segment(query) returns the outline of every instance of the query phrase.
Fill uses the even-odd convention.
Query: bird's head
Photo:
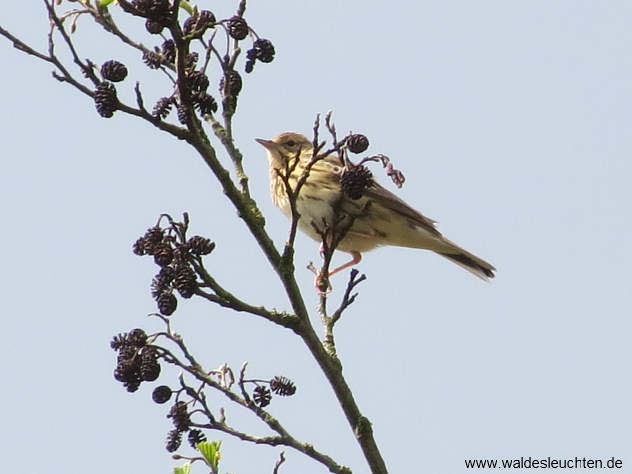
[[[303,135],[295,132],[285,132],[276,136],[270,140],[262,139],[256,139],[256,141],[266,148],[268,152],[268,158],[271,165],[275,168],[283,168],[288,161],[296,156],[312,149],[312,142]]]

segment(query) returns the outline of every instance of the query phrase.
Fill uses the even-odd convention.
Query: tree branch
[[[350,469],[337,463],[330,457],[317,450],[310,444],[301,442],[288,433],[277,419],[273,417],[265,410],[255,404],[250,400],[239,396],[226,387],[212,379],[197,362],[181,339],[168,333],[160,333],[176,344],[188,360],[189,364],[184,363],[170,351],[162,347],[155,346],[162,352],[165,359],[182,369],[201,382],[219,391],[232,401],[248,409],[278,435],[274,436],[259,437],[248,434],[231,427],[224,421],[214,416],[207,405],[205,397],[199,395],[197,391],[191,389],[186,393],[197,394],[194,399],[202,405],[210,423],[206,424],[193,424],[193,426],[221,431],[242,440],[257,444],[264,444],[273,446],[282,445],[293,448],[326,466],[332,473],[351,474]]]
[[[200,290],[198,294],[216,303],[263,317],[292,329],[299,334],[326,376],[361,447],[373,473],[386,473],[386,467],[374,440],[370,423],[361,413],[342,373],[340,361],[325,348],[311,324],[306,306],[294,275],[292,252],[298,221],[298,212],[294,211],[291,235],[282,257],[264,228],[264,219],[256,203],[249,195],[246,175],[241,166],[242,157],[233,142],[232,125],[235,104],[226,103],[223,112],[224,123],[221,129],[212,123],[214,129],[237,170],[241,190],[236,186],[227,170],[223,167],[200,122],[193,112],[190,94],[186,87],[184,60],[189,51],[189,42],[183,40],[179,24],[175,19],[169,28],[176,44],[176,65],[178,94],[181,104],[189,111],[185,129],[151,116],[142,104],[142,96],[137,88],[138,109],[119,102],[116,109],[143,119],[159,129],[187,142],[199,153],[216,177],[224,192],[252,234],[281,281],[295,315],[278,314],[246,304],[224,289],[213,280],[205,281],[216,294],[210,294]],[[214,381],[209,375],[205,374],[179,338],[171,338],[184,353],[190,366],[166,351],[164,356],[187,371],[201,382],[220,391],[231,400],[250,409],[280,436],[271,438],[294,448],[323,463],[333,472],[349,472],[307,444],[301,443],[290,437],[280,424],[265,411]],[[90,64],[82,62],[63,25],[63,21],[58,18],[51,3],[43,0],[53,23],[49,37],[49,55],[40,53],[0,27],[0,34],[10,40],[17,49],[55,66],[55,77],[70,84],[84,94],[94,98],[94,91],[74,78],[55,54],[53,36],[55,30],[59,31],[74,61],[93,84],[100,83]],[[110,17],[93,8],[90,12],[95,20],[107,31],[121,39],[125,43],[144,52],[150,51],[121,32]],[[312,165],[337,149],[321,153],[322,145],[314,146],[314,154],[292,191],[296,197],[308,177]],[[340,309],[332,318],[332,326],[355,297],[350,289]],[[240,51],[235,42],[231,55],[222,65],[229,68],[233,67]],[[221,420],[213,425],[229,430],[228,426]],[[243,15],[245,7],[243,0],[239,9]]]

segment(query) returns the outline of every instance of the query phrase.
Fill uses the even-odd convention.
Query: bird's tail
[[[436,252],[440,255],[455,263],[482,279],[486,281],[495,277],[496,268],[489,263],[454,244],[446,240],[444,242],[449,244],[448,249],[444,248]]]

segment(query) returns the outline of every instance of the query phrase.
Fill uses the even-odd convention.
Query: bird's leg
[[[328,277],[331,277],[332,275],[352,266],[360,262],[362,257],[360,253],[361,252],[353,251],[349,252],[352,256],[352,260],[332,270],[328,273]],[[330,283],[325,291],[323,289],[322,274],[316,268],[312,266],[312,269],[315,273],[314,285],[319,292],[324,293],[329,293],[332,289]]]
[[[330,277],[336,273],[337,273],[345,269],[357,264],[361,261],[362,256],[361,256],[360,252],[356,251],[352,251],[348,253],[350,253],[353,259],[344,264],[330,271],[329,274]]]

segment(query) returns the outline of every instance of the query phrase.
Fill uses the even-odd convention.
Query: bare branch
[[[81,68],[82,73],[96,85],[100,82],[98,78],[95,75],[93,70],[86,64],[85,64],[80,60],[73,43],[65,29],[63,23],[57,15],[52,4],[47,0],[43,0],[49,13],[49,17],[56,27],[57,31],[59,31],[72,55],[74,63]],[[50,37],[52,39],[52,31]]]
[[[202,279],[203,283],[213,290],[214,294],[207,293],[198,288],[195,293],[206,299],[222,306],[227,307],[240,312],[245,312],[262,317],[270,321],[290,329],[296,330],[299,323],[298,318],[294,315],[284,312],[271,311],[263,307],[257,307],[249,304],[241,300],[225,289],[207,272],[199,258],[195,258],[191,262],[195,271]]]
[[[55,64],[53,60],[48,56],[35,50],[19,39],[13,35],[8,31],[0,26],[0,34],[10,40],[15,48],[25,53],[36,57],[41,60],[54,64]]]
[[[250,398],[246,390],[245,391],[244,381],[245,373],[247,366],[248,362],[244,362],[241,367],[238,382],[242,395],[243,399],[250,403]]]
[[[350,277],[341,303],[339,307],[331,317],[331,323],[332,327],[339,320],[343,313],[355,300],[358,295],[358,293],[351,294],[351,291],[360,283],[366,279],[366,275],[364,273],[358,278],[359,271],[353,268],[350,273]]]
[[[280,466],[285,462],[285,456],[283,451],[282,451],[279,456],[279,460],[276,462],[273,470],[273,474],[278,474]]]
[[[330,111],[328,111],[325,117],[326,126],[331,135],[332,135],[334,148],[338,146],[338,142],[337,137],[335,126],[332,120],[332,116],[333,112],[331,109]]]

